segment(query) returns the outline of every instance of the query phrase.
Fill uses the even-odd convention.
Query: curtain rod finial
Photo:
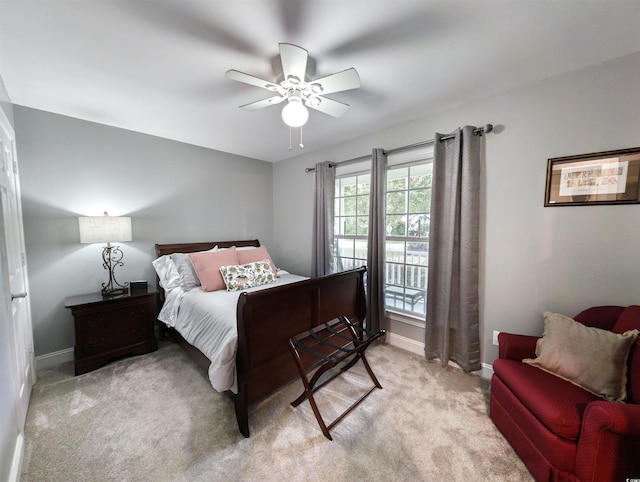
[[[491,124],[486,124],[483,129],[485,134],[491,132],[493,129],[493,125]]]

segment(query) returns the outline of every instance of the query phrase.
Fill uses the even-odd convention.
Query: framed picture
[[[627,204],[640,203],[639,181],[640,173],[640,148],[636,148],[548,159],[545,198],[545,206],[565,206],[588,205]]]

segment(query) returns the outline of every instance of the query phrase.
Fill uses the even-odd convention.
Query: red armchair
[[[535,358],[535,350],[538,337],[499,333],[499,357],[493,364],[494,373],[491,384],[490,417],[523,461],[537,481],[571,481],[592,482],[613,481],[640,478],[640,340],[636,340],[630,351],[627,364],[627,396],[625,402],[608,401],[550,373],[521,361],[526,358]],[[640,329],[640,306],[621,307],[605,306],[590,308],[573,318],[586,326],[601,328],[620,334],[631,329]]]

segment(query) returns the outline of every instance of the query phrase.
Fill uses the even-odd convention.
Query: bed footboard
[[[236,361],[238,392],[234,399],[237,420],[240,431],[245,437],[249,437],[248,408],[250,404],[297,377],[297,369],[286,342],[290,337],[343,315],[353,322],[363,322],[366,314],[366,304],[363,278],[366,268],[362,267],[356,269],[254,292],[241,294],[237,305],[238,343]]]

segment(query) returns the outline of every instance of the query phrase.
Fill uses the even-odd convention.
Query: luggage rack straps
[[[290,404],[295,407],[308,399],[322,432],[328,439],[332,440],[329,431],[368,396],[376,388],[382,388],[374,374],[365,356],[365,351],[373,341],[385,335],[385,330],[374,331],[368,330],[356,323],[351,322],[346,316],[341,316],[290,338],[289,345],[304,386],[304,392]],[[313,395],[319,389],[355,365],[361,359],[374,385],[332,422],[327,426],[321,416]],[[354,357],[335,373],[316,386],[322,375],[350,357]],[[320,365],[309,381],[306,372],[319,365]],[[311,355],[306,357],[304,362],[300,352],[305,352]],[[341,345],[335,345],[340,340],[346,341]]]

